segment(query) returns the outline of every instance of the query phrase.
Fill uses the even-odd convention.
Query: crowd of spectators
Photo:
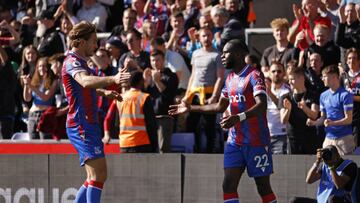
[[[221,54],[224,44],[231,39],[244,39],[245,29],[254,25],[256,17],[252,0],[26,0],[8,1],[0,0],[0,139],[10,139],[15,132],[27,132],[32,139],[66,139],[65,126],[67,103],[61,79],[62,64],[69,46],[68,34],[74,25],[81,21],[88,21],[95,25],[99,33],[106,32],[111,33],[109,38],[99,40],[97,52],[88,59],[88,64],[98,76],[114,76],[120,71],[143,73],[144,83],[143,91],[150,95],[155,117],[153,121],[157,132],[160,152],[170,152],[171,134],[175,132],[190,132],[195,134],[195,151],[209,153],[222,152],[215,146],[219,136],[222,141],[227,133],[218,130],[218,116],[192,113],[186,116],[170,117],[167,113],[169,105],[181,102],[203,105],[218,102],[227,73],[221,62]],[[360,0],[303,0],[291,8],[295,19],[291,24],[286,18],[275,18],[270,23],[275,41],[274,45],[267,48],[259,58],[251,54],[245,59],[247,63],[260,69],[265,76],[268,96],[268,107],[267,116],[271,137],[273,154],[315,154],[317,148],[321,148],[325,138],[347,126],[349,131],[344,154],[351,153],[360,143]],[[104,134],[103,142],[107,143],[112,138],[118,138],[121,116],[117,111],[116,102],[99,96],[97,101],[99,118]],[[107,88],[124,94],[129,88],[129,82]],[[340,95],[333,106],[329,106],[336,92]],[[337,91],[333,82],[337,78],[342,89]],[[206,144],[203,143],[202,134],[206,135]],[[324,99],[324,91],[329,96]]]

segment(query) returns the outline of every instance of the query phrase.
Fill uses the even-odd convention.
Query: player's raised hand
[[[170,105],[169,108],[169,112],[168,110],[169,115],[177,115],[185,113],[190,111],[190,105],[185,103],[186,102],[181,102],[180,104],[174,105]]]
[[[237,115],[231,115],[226,117],[225,118],[224,116],[220,122],[221,127],[224,129],[228,129],[232,127],[238,122],[240,121],[239,118],[239,116]]]
[[[130,77],[131,76],[129,72],[126,72],[122,70],[118,72],[114,77],[114,79],[116,84],[127,83]]]

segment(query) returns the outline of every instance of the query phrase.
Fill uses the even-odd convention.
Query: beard
[[[36,37],[40,37],[39,38],[43,37],[47,29],[45,25],[43,24],[38,24],[38,26],[36,32]]]
[[[225,68],[225,69],[229,70],[233,69],[233,68],[235,65],[236,64],[234,60],[233,59],[229,59],[227,62],[226,60],[224,64],[223,64]]]

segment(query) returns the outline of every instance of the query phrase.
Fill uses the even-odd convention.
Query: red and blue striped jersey
[[[95,71],[89,68],[86,60],[74,52],[69,51],[64,61],[62,71],[62,79],[66,95],[69,105],[69,109],[67,117],[67,127],[72,127],[76,126],[80,124],[91,124],[98,123],[97,108],[97,103],[96,90],[92,88],[85,88],[80,85],[74,78],[76,74],[82,72],[86,72],[90,75],[95,75]]]
[[[256,104],[255,97],[260,94],[266,94],[266,88],[264,80],[264,75],[259,71],[253,67],[247,66],[238,74],[232,72],[228,75],[223,89],[222,90],[222,97],[223,97],[229,100],[229,109],[232,116],[242,112],[246,111]],[[229,134],[227,142],[241,146],[245,145],[252,146],[267,146],[270,142],[270,133],[267,125],[266,112],[264,112],[259,116],[249,118],[242,122],[239,122],[229,130]]]

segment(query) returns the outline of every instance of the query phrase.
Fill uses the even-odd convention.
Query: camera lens
[[[330,161],[332,158],[332,153],[330,149],[323,149],[322,152],[321,156],[324,161]]]

